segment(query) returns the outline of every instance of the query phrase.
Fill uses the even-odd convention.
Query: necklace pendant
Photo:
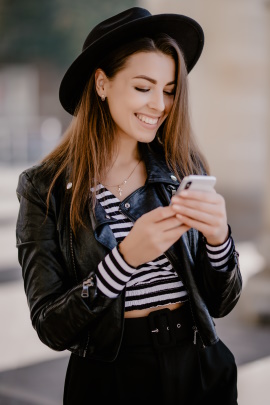
[[[123,191],[120,186],[119,184],[118,188],[118,192],[121,197],[122,195],[122,191]]]

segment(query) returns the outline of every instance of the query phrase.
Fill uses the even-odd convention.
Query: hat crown
[[[151,16],[151,13],[147,10],[143,8],[137,7],[133,7],[103,21],[93,28],[87,37],[83,45],[83,52],[87,47],[91,45],[105,35],[114,30],[128,23],[147,17]]]

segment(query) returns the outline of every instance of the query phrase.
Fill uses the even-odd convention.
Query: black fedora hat
[[[159,33],[163,33],[167,34],[176,40],[184,56],[188,72],[190,72],[200,57],[204,43],[204,34],[202,28],[196,21],[189,17],[177,14],[162,14],[152,15],[148,10],[138,7],[133,7],[118,14],[100,23],[91,30],[83,45],[82,52],[71,65],[65,74],[60,85],[59,95],[60,101],[64,109],[73,115],[79,102],[86,84],[94,68],[97,68],[101,57],[117,46],[131,40],[145,36],[153,36]]]

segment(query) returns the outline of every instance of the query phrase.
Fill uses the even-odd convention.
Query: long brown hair
[[[70,211],[71,226],[74,232],[78,229],[79,225],[83,225],[83,212],[89,200],[90,188],[95,188],[100,178],[104,178],[110,165],[117,146],[115,135],[115,125],[109,110],[108,103],[101,101],[96,91],[95,80],[95,71],[93,71],[85,88],[80,102],[76,110],[74,118],[66,131],[60,144],[42,160],[46,169],[53,170],[51,184],[49,189],[47,203],[49,204],[50,194],[57,180],[62,173],[69,172],[69,181],[73,183]],[[174,58],[176,69],[176,85],[173,105],[167,118],[159,129],[152,146],[158,143],[162,148],[167,164],[180,180],[179,169],[182,175],[201,173],[203,167],[206,173],[209,173],[208,165],[195,142],[190,123],[188,93],[187,71],[183,56],[175,40],[164,34],[154,38],[142,38],[125,44],[113,51],[101,60],[97,67],[101,68],[109,79],[113,79],[116,74],[125,68],[128,57],[135,53],[142,52],[161,52]],[[92,195],[92,204],[94,209],[96,200],[94,191]],[[53,167],[58,169],[49,169]]]

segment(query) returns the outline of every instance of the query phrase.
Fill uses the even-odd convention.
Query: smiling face
[[[116,125],[116,136],[123,138],[130,138],[136,141],[143,142],[151,142],[154,138],[160,125],[164,122],[170,111],[174,100],[175,76],[175,63],[173,58],[161,52],[157,51],[155,52],[141,52],[131,55],[128,59],[125,67],[116,74],[112,79],[108,79],[102,70],[98,69],[96,73],[96,77],[97,91],[100,96],[104,94],[106,96],[111,115]]]

